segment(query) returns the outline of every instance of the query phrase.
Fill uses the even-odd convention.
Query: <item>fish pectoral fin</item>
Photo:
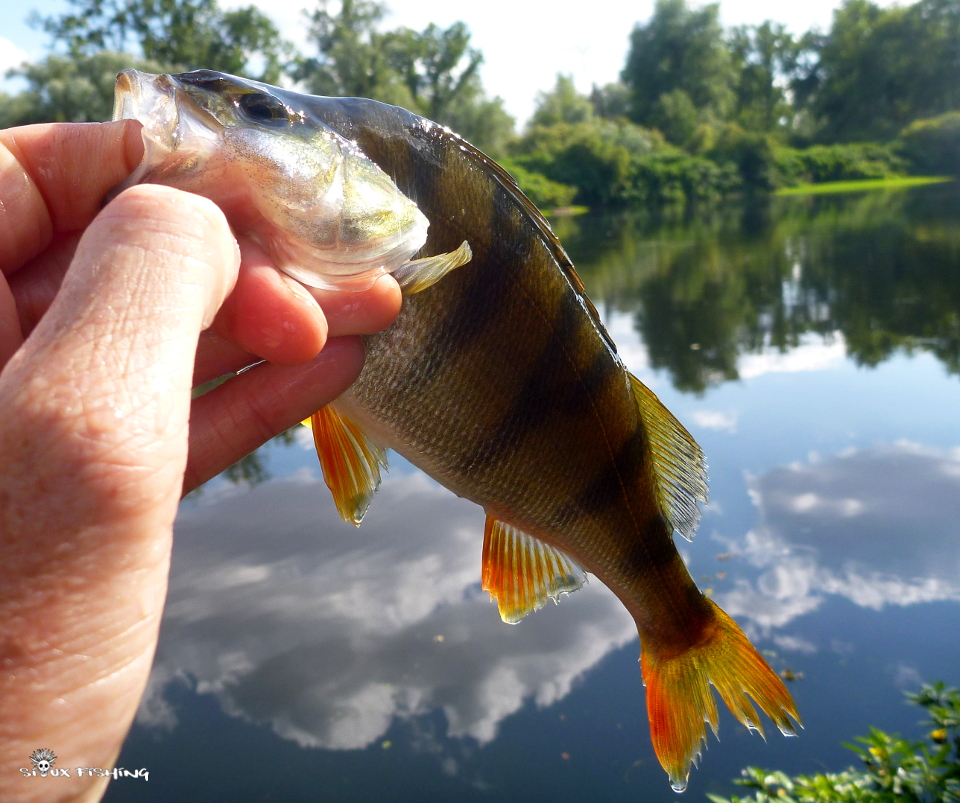
[[[586,579],[585,571],[572,559],[559,550],[488,514],[485,527],[482,564],[482,588],[496,600],[502,620],[507,623],[517,624],[529,613],[543,607],[549,598],[557,602],[562,594],[571,593],[581,587]]]
[[[630,380],[643,423],[651,457],[658,506],[670,526],[688,540],[692,538],[700,517],[700,511],[696,502],[707,502],[706,465],[702,451],[692,436],[641,381],[630,374]]]
[[[472,250],[466,240],[455,250],[450,252],[406,262],[392,273],[399,284],[404,296],[415,294],[431,286],[455,269],[469,262],[472,258]]]
[[[330,488],[338,511],[343,520],[358,526],[381,482],[381,468],[388,469],[386,449],[373,442],[359,426],[336,410],[333,405],[328,405],[312,415],[309,422],[326,484]]]

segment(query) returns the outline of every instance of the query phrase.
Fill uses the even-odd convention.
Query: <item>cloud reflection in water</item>
[[[476,506],[457,498],[419,473],[387,477],[361,529],[341,523],[323,481],[305,472],[247,490],[223,489],[182,508],[177,523],[169,597],[151,682],[137,721],[174,728],[177,718],[162,695],[175,678],[188,679],[200,693],[215,693],[227,712],[270,724],[276,733],[301,745],[337,749],[363,748],[383,736],[395,716],[408,717],[443,709],[451,736],[471,736],[483,743],[495,738],[499,722],[531,698],[542,707],[566,696],[575,680],[609,652],[637,637],[634,622],[613,595],[596,580],[557,608],[551,605],[514,627],[501,623],[495,606],[479,588],[483,514]]]
[[[775,469],[748,480],[750,491],[760,512],[760,524],[739,541],[730,542],[730,546],[763,572],[755,583],[740,580],[734,590],[718,596],[718,602],[733,615],[744,618],[765,629],[782,627],[798,616],[816,609],[829,593],[845,597],[858,605],[878,610],[884,606],[941,600],[960,600],[960,452],[931,449],[907,443],[845,452],[839,455]]]

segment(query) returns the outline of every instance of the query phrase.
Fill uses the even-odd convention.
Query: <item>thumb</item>
[[[208,326],[236,280],[240,252],[221,211],[207,199],[162,186],[142,184],[121,194],[96,217],[84,234],[54,304],[0,377],[0,396],[12,395],[6,415],[17,414],[33,438],[33,471],[49,467],[56,476],[72,476],[87,492],[71,494],[77,500],[87,499],[103,515],[149,510],[144,501],[177,500],[186,459],[189,405],[194,355],[200,330]],[[128,500],[124,510],[102,506],[103,496]],[[166,511],[172,523],[176,503]]]

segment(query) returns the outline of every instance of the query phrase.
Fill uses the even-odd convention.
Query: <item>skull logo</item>
[[[56,755],[50,750],[45,748],[36,750],[31,754],[30,759],[42,777],[46,777],[50,771],[53,764],[56,760]]]

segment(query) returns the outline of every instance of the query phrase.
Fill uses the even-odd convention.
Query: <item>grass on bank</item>
[[[889,178],[847,181],[839,181],[802,184],[777,190],[775,194],[779,196],[788,195],[806,195],[829,194],[875,190],[902,189],[929,184],[947,182],[954,179],[944,176],[902,176]]]

